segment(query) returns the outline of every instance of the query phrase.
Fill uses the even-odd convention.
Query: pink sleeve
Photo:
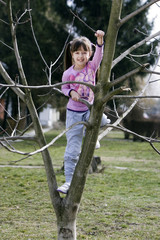
[[[69,96],[71,96],[69,94],[72,89],[73,88],[71,88],[69,83],[65,83],[67,84],[62,85],[61,89],[64,94],[64,95]],[[70,81],[69,80],[69,74],[66,73],[68,72],[64,72],[62,78],[62,82]]]
[[[101,46],[100,47],[97,43],[96,46],[96,48],[93,58],[91,62],[92,63],[94,68],[95,68],[95,72],[99,67],[103,57],[103,47],[104,49],[103,45]]]

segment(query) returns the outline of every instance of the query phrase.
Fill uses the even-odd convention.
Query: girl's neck
[[[73,69],[76,71],[80,71],[86,67],[86,65],[82,67],[74,65],[73,64]]]

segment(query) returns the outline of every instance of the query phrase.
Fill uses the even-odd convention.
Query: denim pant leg
[[[103,113],[101,121],[100,127],[102,127],[108,124],[110,121],[104,113]],[[89,120],[90,112],[88,111],[85,116],[85,121],[88,121]]]
[[[83,126],[82,124],[78,124],[69,130],[66,134],[67,140],[67,144],[64,156],[64,166],[65,172],[66,182],[71,182],[72,177],[75,169],[75,167],[78,161],[81,150],[82,141],[83,135]],[[80,113],[67,110],[66,124],[66,128],[70,127],[71,125],[80,121],[82,121],[84,113]]]

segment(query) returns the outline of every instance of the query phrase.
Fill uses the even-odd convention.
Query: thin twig
[[[2,19],[0,19],[0,21],[6,24],[7,25],[8,25],[10,24]]]
[[[14,49],[5,43],[1,40],[0,41],[3,45],[7,47],[13,51],[14,51]]]
[[[96,31],[86,23],[77,15],[70,9],[70,12],[80,21],[88,28],[93,32],[96,33]]]
[[[160,79],[154,79],[156,80],[152,80],[149,82],[150,84],[160,81]]]
[[[112,97],[114,98],[112,99],[119,98],[130,98],[134,99],[132,98],[139,99],[152,98],[160,98],[160,95],[158,96],[159,95],[155,96],[150,95],[152,96],[141,96],[127,95],[116,95]]]
[[[58,57],[54,63],[51,63],[49,70],[49,74],[48,81],[51,86],[51,80],[52,72],[52,68],[59,60],[64,52],[68,41],[71,35],[74,22],[75,18],[74,16],[72,22],[69,32],[69,33],[67,37],[62,50]]]
[[[155,151],[160,155],[160,152],[153,144],[151,140],[150,143],[151,146],[154,150]]]
[[[5,2],[2,0],[0,0],[1,3],[6,6],[6,2]]]
[[[20,152],[22,151],[12,149],[7,146],[7,145],[2,142],[0,142],[1,145],[7,150],[13,153],[15,153],[23,155],[28,155],[28,153]]]
[[[151,49],[149,53],[138,55],[133,54],[129,54],[129,56],[138,58],[143,57],[145,57],[151,55],[153,50],[153,44],[151,42]]]
[[[2,93],[0,96],[0,100],[2,98],[5,93],[6,93],[9,88],[8,86]]]
[[[33,26],[32,18],[31,11],[29,11],[30,22],[32,34],[35,42],[40,55],[44,63],[48,70],[49,68],[49,67],[45,59],[44,58],[39,45],[36,37],[35,34]],[[28,1],[28,9],[30,9],[30,1]]]
[[[20,21],[26,13],[32,11],[32,9],[25,9],[25,10],[17,20],[16,25],[19,24],[23,24],[29,21],[31,20],[29,19],[28,19],[25,21],[21,23],[20,22]]]
[[[36,137],[34,136],[18,136],[20,135],[14,136],[12,137],[8,135],[7,137],[6,135],[4,139],[4,137],[0,137],[0,143],[6,141],[4,140],[13,141],[19,140],[24,141],[30,141],[28,140],[33,141],[37,140],[36,139]]]

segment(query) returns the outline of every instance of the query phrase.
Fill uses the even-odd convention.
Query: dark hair
[[[68,43],[65,50],[64,61],[64,70],[68,69],[69,67],[73,65],[72,60],[72,58],[71,51],[72,53],[76,51],[81,47],[86,51],[92,52],[92,45],[89,39],[85,37],[78,37],[80,38],[76,38],[72,41]]]

